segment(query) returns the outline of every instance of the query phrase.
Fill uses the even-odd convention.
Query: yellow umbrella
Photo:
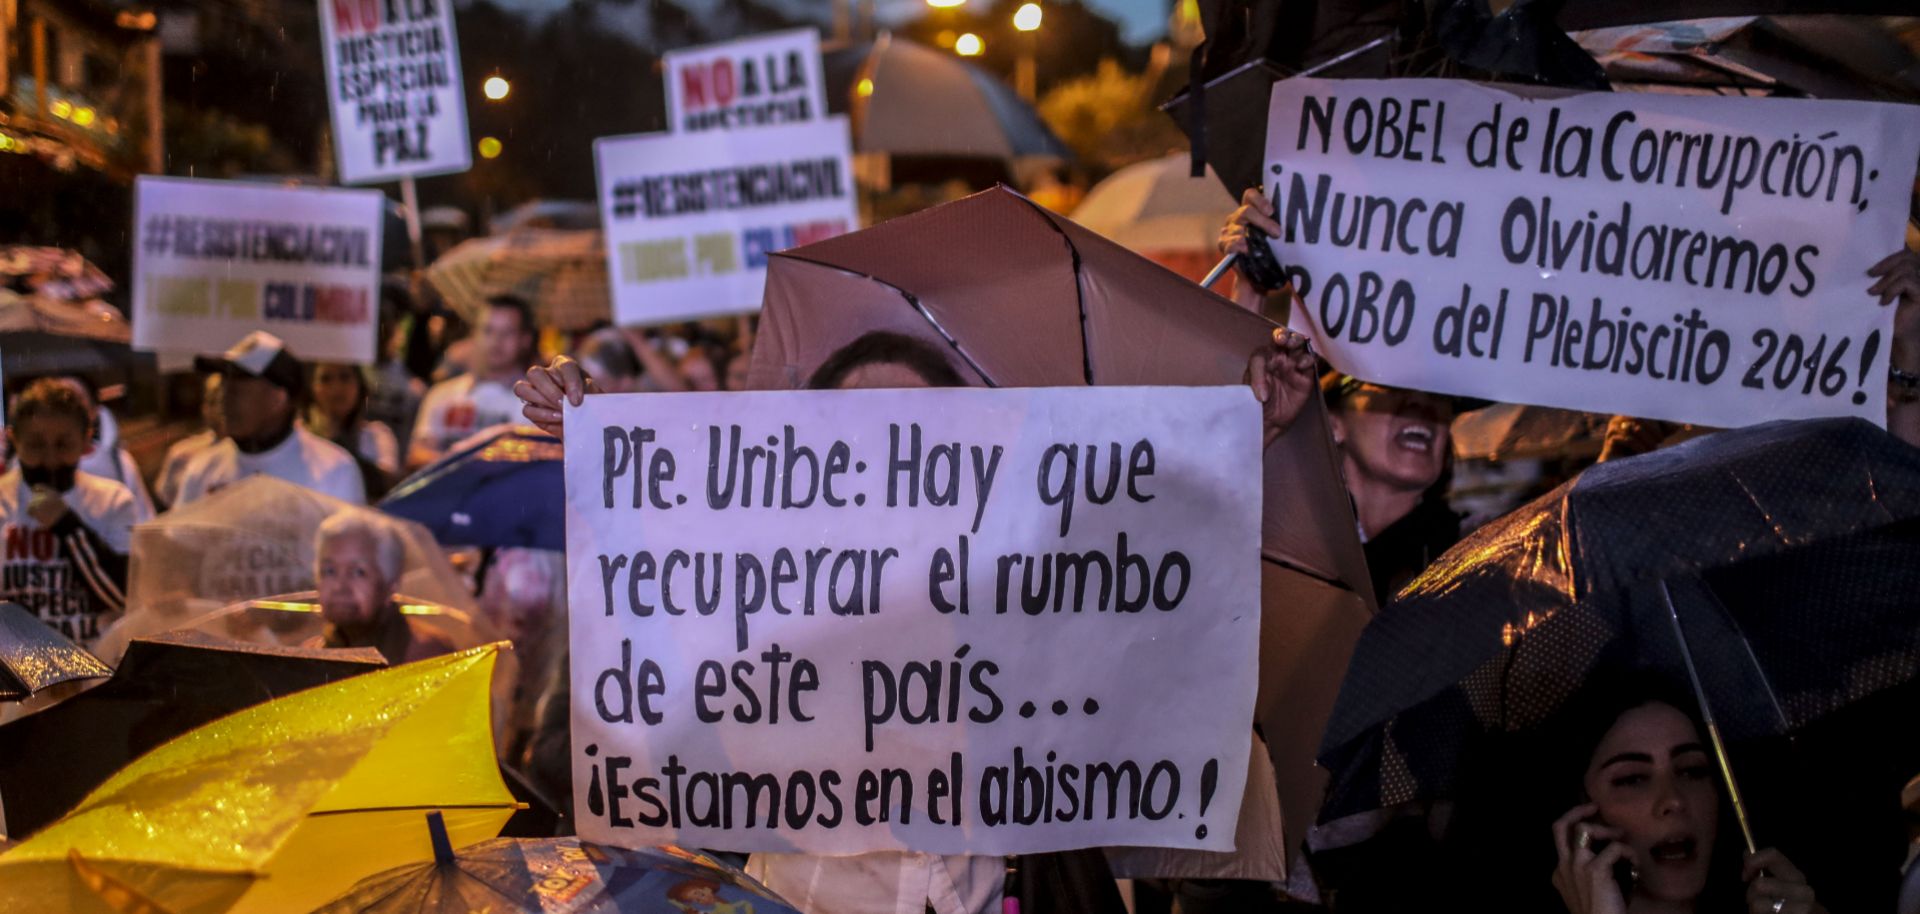
[[[455,847],[494,837],[517,807],[496,766],[489,720],[489,682],[499,646],[490,645],[353,678],[247,709],[172,740],[130,764],[95,791],[74,812],[0,855],[0,911],[143,912],[306,911],[326,902],[372,873],[434,858],[424,813],[440,809]]]

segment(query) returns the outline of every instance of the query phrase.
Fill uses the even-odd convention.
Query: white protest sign
[[[648,324],[754,311],[760,307],[769,254],[845,233],[857,224],[857,205],[851,173],[851,147],[845,117],[836,117],[814,122],[737,131],[716,130],[684,134],[651,134],[597,139],[594,145],[598,184],[616,322],[623,325]]]
[[[1274,84],[1268,127],[1266,178],[1285,236],[1274,247],[1306,303],[1298,318],[1335,367],[1369,381],[1467,396],[1719,426],[1737,426],[1778,418],[1855,415],[1882,422],[1892,311],[1867,294],[1867,268],[1901,245],[1920,138],[1920,109],[1877,103],[1598,93],[1531,99],[1472,83],[1441,80],[1350,81],[1291,79]]]
[[[665,843],[743,851],[1019,853],[1116,844],[1230,850],[1248,763],[1259,638],[1259,415],[1245,387],[889,390],[592,396],[565,416],[575,824],[583,838],[627,846]]]
[[[467,119],[451,0],[318,0],[336,160],[342,183],[359,184],[466,171],[471,166]]]
[[[812,28],[753,36],[742,40],[667,52],[664,56],[670,130],[681,134],[718,129],[744,129],[812,121],[828,116],[818,35]]]
[[[264,329],[280,337],[302,359],[367,364],[374,361],[384,196],[376,191],[283,187],[241,182],[141,177],[136,182],[132,312],[133,346],[137,350],[209,354],[222,352],[253,330]]]

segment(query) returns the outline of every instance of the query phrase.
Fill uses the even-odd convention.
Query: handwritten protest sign
[[[451,0],[318,0],[337,166],[343,183],[359,184],[466,171],[471,166],[467,120]]]
[[[818,33],[811,28],[754,36],[743,40],[668,52],[663,57],[669,106],[670,130],[687,133],[718,129],[745,129],[813,121],[827,116]]]
[[[142,177],[136,181],[133,311],[134,348],[146,351],[220,353],[255,328],[279,335],[300,358],[365,364],[374,361],[383,198],[377,191],[295,188],[238,182]]]
[[[857,224],[857,206],[851,174],[851,147],[845,118],[836,117],[814,122],[737,131],[717,130],[685,134],[654,134],[604,138],[595,141],[598,184],[616,318],[618,324],[646,324],[753,311],[760,305],[769,254],[844,233]]]
[[[592,396],[565,416],[575,810],[580,835],[600,842],[842,854],[894,849],[1001,854],[1117,844],[1230,850],[1249,754],[1259,616],[1259,417],[1247,390],[1240,387],[854,391]]]
[[[1307,306],[1297,318],[1336,367],[1367,380],[1468,396],[1721,426],[1826,415],[1857,415],[1881,422],[1892,313],[1868,295],[1866,269],[1901,244],[1920,137],[1920,110],[1872,103],[1626,94],[1584,94],[1532,99],[1465,82],[1437,80],[1338,81],[1291,78],[1275,84],[1268,125],[1266,177],[1284,232],[1275,248]]]

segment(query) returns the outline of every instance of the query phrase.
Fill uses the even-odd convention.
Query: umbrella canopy
[[[593,230],[600,228],[600,216],[596,203],[588,200],[534,199],[515,206],[491,218],[486,226],[491,234],[499,235],[527,229]]]
[[[1911,603],[1920,579],[1920,454],[1862,419],[1772,423],[1715,434],[1646,455],[1597,465],[1573,481],[1469,536],[1421,575],[1369,624],[1353,657],[1319,756],[1335,778],[1323,819],[1448,795],[1464,748],[1483,733],[1528,729],[1548,719],[1593,671],[1616,664],[1684,669],[1665,594],[1669,592],[1721,731],[1734,741],[1785,734],[1920,674],[1920,621]]]
[[[1010,171],[1031,160],[1055,165],[1071,159],[1071,153],[1018,94],[988,73],[954,56],[896,37],[884,36],[870,44],[855,45],[827,52],[823,60],[830,110],[851,112],[855,151],[907,158],[978,159],[1004,163]]]
[[[23,295],[0,287],[0,354],[4,354],[4,369],[9,378],[54,374],[86,375],[101,383],[117,383],[129,366],[131,326],[116,308],[97,299],[66,300],[46,294]]]
[[[400,863],[432,859],[418,826],[423,811],[440,809],[455,844],[468,844],[494,836],[515,807],[496,765],[488,722],[487,685],[498,648],[489,646],[356,677],[250,708],[173,739],[122,769],[61,820],[0,855],[0,907],[81,912],[112,910],[89,884],[105,885],[174,914],[227,911],[292,911],[309,909],[348,889],[358,879]]]
[[[424,525],[443,545],[525,547],[561,551],[565,549],[564,479],[560,441],[532,427],[503,427],[484,432],[397,485],[378,506],[387,513]]]
[[[8,280],[0,285],[19,284],[24,291],[64,301],[77,301],[96,298],[111,291],[115,286],[108,276],[77,251],[56,247],[17,245],[0,246],[0,276]]]
[[[672,847],[625,849],[582,842],[574,837],[533,840],[503,838],[460,849],[446,860],[412,864],[366,878],[349,893],[318,909],[314,914],[420,914],[445,911],[485,911],[508,914],[684,914],[714,903],[735,906],[719,910],[752,911],[756,914],[797,914],[794,909],[738,869],[705,855]],[[704,890],[708,900],[697,906],[691,897]]]
[[[0,603],[0,701],[17,701],[59,683],[108,677],[114,671],[78,645],[56,632],[31,612],[15,603]]]
[[[1249,354],[1268,343],[1276,326],[1003,187],[772,257],[749,383],[756,389],[794,389],[832,352],[873,330],[912,335],[952,353],[956,369],[972,384],[987,386],[1210,385],[1243,383]],[[1292,429],[1266,450],[1262,468],[1263,565],[1262,673],[1256,709],[1277,773],[1289,834],[1299,837],[1311,819],[1319,782],[1310,757],[1320,722],[1329,710],[1345,655],[1370,612],[1369,580],[1320,401],[1314,397]]]
[[[1196,280],[1218,259],[1216,243],[1220,229],[1237,204],[1213,173],[1197,178],[1190,175],[1190,156],[1179,154],[1126,166],[1092,188],[1071,215],[1072,220],[1135,252]],[[1198,273],[1188,272],[1197,263]]]
[[[448,250],[427,269],[427,278],[452,308],[476,325],[490,295],[516,295],[534,306],[539,323],[575,332],[612,319],[605,250],[599,229],[574,230],[523,228],[501,235],[469,239]]]
[[[1454,456],[1459,459],[1499,460],[1532,459],[1556,457],[1595,457],[1602,448],[1609,416],[1545,407],[1502,403],[1462,413],[1452,423],[1451,434]]]
[[[0,797],[4,797],[8,834],[29,835],[75,808],[86,795],[131,760],[166,741],[223,716],[281,696],[382,668],[385,663],[373,649],[331,650],[267,647],[243,644],[197,632],[178,632],[134,641],[110,680],[45,710],[0,727]]]
[[[329,515],[356,507],[274,477],[255,475],[135,527],[132,539],[127,612],[101,639],[102,656],[110,660],[132,638],[191,625],[234,602],[313,588],[317,528]],[[471,611],[474,602],[430,532],[415,524],[396,519],[394,523],[404,547],[402,574],[394,589],[424,601]]]

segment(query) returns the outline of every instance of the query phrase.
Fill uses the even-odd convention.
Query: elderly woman
[[[327,624],[323,637],[323,647],[373,647],[391,664],[400,664],[448,653],[456,648],[443,637],[417,625],[403,615],[393,597],[393,589],[401,575],[404,548],[399,537],[386,520],[368,510],[350,509],[331,515],[319,528],[316,550],[316,583],[321,612]]]

